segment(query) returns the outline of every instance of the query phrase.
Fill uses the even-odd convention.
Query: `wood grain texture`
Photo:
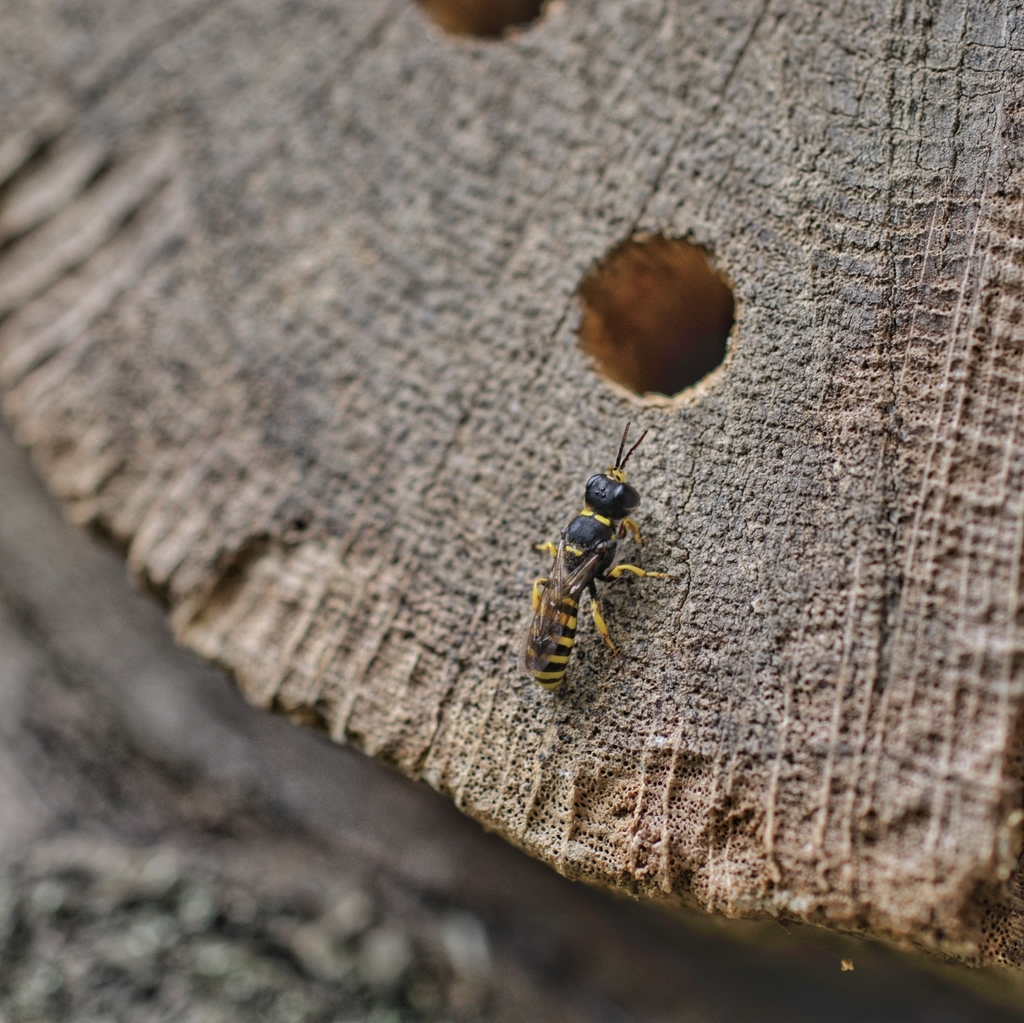
[[[1009,3],[565,2],[522,36],[497,43],[446,38],[405,0],[355,4],[224,1],[140,24],[130,59],[94,61],[56,99],[75,109],[82,154],[107,139],[110,169],[62,208],[64,248],[42,244],[47,221],[0,254],[0,289],[12,311],[0,326],[4,410],[75,519],[96,523],[126,545],[131,568],[166,597],[180,639],[230,668],[252,701],[306,718],[450,795],[463,810],[569,875],[737,914],[775,913],[896,935],[973,959],[1022,962],[1021,921],[1007,890],[1020,831],[1021,565],[1024,524],[1021,24]],[[634,407],[595,375],[575,343],[575,290],[592,262],[637,230],[687,237],[707,247],[736,290],[737,322],[724,366],[671,406]],[[591,633],[581,634],[571,681],[553,698],[514,671],[532,580],[544,563],[531,544],[555,536],[630,417],[652,431],[630,469],[642,495],[643,565],[687,576],[676,588],[623,582],[610,590],[603,610],[626,657],[615,662]],[[25,139],[44,122],[25,99],[3,117]]]
[[[0,985],[6,1017],[16,1023],[94,1013],[97,1001],[122,1020],[153,1020],[266,1018],[268,998],[236,983],[193,985],[194,944],[226,939],[234,954],[266,965],[264,976],[305,988],[306,1018],[351,1019],[394,1011],[395,991],[366,990],[360,969],[340,986],[334,979],[343,966],[328,916],[317,930],[295,925],[311,904],[331,907],[339,887],[366,884],[381,899],[374,922],[411,933],[430,970],[449,961],[428,941],[470,911],[488,930],[493,969],[485,1000],[452,986],[450,1017],[500,1023],[602,1023],[616,1018],[655,1023],[684,1015],[695,1023],[822,1023],[822,1011],[885,1023],[947,1019],[965,1023],[1018,1023],[1024,976],[1003,970],[976,973],[814,927],[726,920],[608,897],[608,893],[566,881],[460,815],[448,800],[348,748],[243,703],[227,678],[173,642],[159,605],[125,584],[123,561],[110,546],[71,528],[0,429],[0,919]],[[166,911],[166,887],[175,864],[189,872],[218,906],[237,906],[238,885],[258,897],[274,922],[247,930],[237,919],[186,917],[183,931],[163,930],[176,947],[132,970],[128,958],[111,984],[111,942]],[[40,869],[56,884],[92,880],[93,899],[66,900],[56,912],[40,912]],[[57,1003],[41,1007],[19,981],[41,963],[65,972]],[[856,987],[837,966],[844,957],[856,963]],[[277,1015],[296,1016],[294,992]],[[407,992],[424,974],[416,968],[403,980]]]

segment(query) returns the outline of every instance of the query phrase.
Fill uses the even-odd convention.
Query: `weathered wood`
[[[991,971],[983,978],[956,964],[936,965],[849,935],[767,921],[715,921],[691,912],[669,914],[566,881],[462,817],[446,799],[355,752],[244,704],[223,674],[174,644],[159,606],[128,585],[118,553],[67,525],[5,433],[0,429],[0,1005],[10,1023],[93,1016],[98,1007],[125,1020],[236,1019],[247,1011],[261,1019],[276,989],[290,990],[281,1013],[341,1019],[393,1015],[395,1002],[410,1001],[424,1016],[424,973],[428,1006],[444,1002],[451,1017],[501,1023],[599,1023],[610,1018],[661,1019],[682,1013],[699,1023],[757,1018],[819,1023],[822,1005],[840,1005],[857,1018],[896,1023],[912,1018],[1014,1023],[1024,991],[1024,976]],[[373,976],[375,934],[412,936],[416,962],[395,987]],[[356,887],[376,908],[338,941],[336,899]],[[200,966],[212,943],[233,966],[221,985]],[[474,925],[486,927],[490,976],[472,954]],[[61,989],[33,981],[56,970]],[[163,951],[146,947],[155,923]],[[839,968],[844,958],[857,966],[853,977]],[[451,924],[464,939],[451,948]]]
[[[2,254],[0,361],[7,414],[74,518],[94,523],[128,546],[131,568],[167,598],[179,637],[231,669],[252,701],[323,721],[330,733],[429,781],[471,815],[568,874],[735,914],[776,913],[902,936],[973,959],[1021,962],[1021,920],[1006,891],[1020,834],[1021,629],[1018,616],[1023,512],[1019,18],[1007,3],[871,6],[747,3],[557,3],[532,30],[501,43],[445,38],[414,4],[230,3],[184,8],[152,44],[61,70],[69,89],[55,94],[56,72],[2,114],[10,138],[45,136],[56,103],[78,111],[68,149],[108,145],[109,173]],[[636,230],[688,237],[706,246],[735,287],[739,316],[724,366],[677,402],[637,408],[597,377],[575,344],[574,292],[590,264]],[[689,589],[622,584],[604,610],[627,657],[616,663],[590,634],[581,639],[571,682],[553,698],[517,675],[513,661],[528,617],[528,585],[543,563],[531,546],[564,524],[630,416],[652,431],[632,470],[643,495],[644,565],[687,575]],[[51,157],[22,172],[21,196]]]

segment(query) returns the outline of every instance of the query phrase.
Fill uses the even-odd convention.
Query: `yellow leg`
[[[547,583],[548,579],[547,577],[540,577],[535,580],[532,592],[532,606],[535,611],[538,609],[540,601],[540,589],[541,585]]]
[[[597,601],[592,598],[591,605],[591,609],[595,626],[598,632],[605,640],[615,655],[619,657],[619,653],[613,641],[611,640],[607,626],[599,611]]]
[[[653,572],[644,570],[636,566],[629,564],[619,564],[607,573],[608,578],[613,579],[617,579],[625,572],[629,572],[639,577],[664,578],[672,578],[668,573]]]
[[[558,549],[556,545],[550,542],[546,542],[539,544],[535,544],[535,548],[541,551],[545,551],[555,558]]]
[[[628,530],[632,534],[635,541],[638,544],[642,542],[640,532],[638,526],[635,521],[630,518],[626,518],[621,522],[618,534],[619,538],[625,537]]]

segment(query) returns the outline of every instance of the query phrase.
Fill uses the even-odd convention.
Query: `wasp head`
[[[646,436],[646,430],[623,457],[630,424],[626,423],[615,463],[605,473],[592,476],[587,482],[585,496],[586,504],[597,513],[616,520],[625,518],[640,505],[641,501],[638,491],[627,483],[624,468],[629,458]]]
[[[586,504],[595,512],[614,520],[620,520],[629,516],[642,502],[637,490],[621,478],[621,472],[609,473],[594,474],[586,484],[585,498]]]

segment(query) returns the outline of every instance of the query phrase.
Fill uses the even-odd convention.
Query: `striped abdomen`
[[[547,689],[557,689],[565,676],[576,634],[578,601],[567,595],[557,596],[553,595],[553,599],[543,601],[534,619],[527,642],[524,659],[525,668],[541,686]]]

